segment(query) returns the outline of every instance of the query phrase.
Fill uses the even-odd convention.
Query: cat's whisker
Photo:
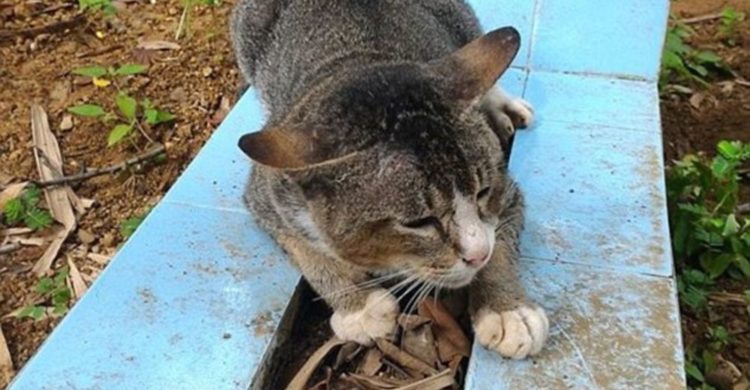
[[[394,273],[390,274],[367,280],[367,281],[348,286],[342,289],[338,290],[325,294],[321,295],[315,299],[316,301],[322,299],[331,298],[346,294],[364,290],[370,287],[375,286],[387,281],[403,276],[407,271],[399,271]]]

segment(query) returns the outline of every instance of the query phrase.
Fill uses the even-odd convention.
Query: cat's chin
[[[469,285],[473,281],[475,276],[478,272],[468,272],[461,275],[458,275],[449,279],[444,279],[440,281],[441,287],[452,289],[457,289],[465,287]]]

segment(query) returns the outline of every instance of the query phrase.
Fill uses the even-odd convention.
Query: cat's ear
[[[271,128],[256,132],[243,135],[240,139],[238,145],[242,151],[254,161],[263,165],[281,169],[298,169],[314,163],[313,152],[310,142],[305,140],[300,132],[292,128]]]
[[[510,65],[518,52],[520,45],[520,35],[514,27],[505,27],[490,32],[481,37],[476,39],[453,53],[430,63],[429,67],[449,81],[448,90],[452,98],[462,101],[471,101],[481,96],[491,88]]]
[[[333,148],[329,147],[330,141],[326,142],[315,136],[315,132],[309,131],[294,125],[282,125],[280,126],[268,126],[261,131],[243,135],[238,142],[239,148],[254,161],[265,166],[291,171],[296,170],[304,170],[325,165],[334,164],[353,157],[359,152],[353,152],[343,156],[333,155]]]

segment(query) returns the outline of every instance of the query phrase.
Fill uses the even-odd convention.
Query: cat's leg
[[[499,353],[503,356],[515,359],[522,359],[538,353],[547,339],[549,327],[547,316],[542,308],[529,301],[519,281],[517,269],[518,255],[518,237],[522,227],[523,207],[521,193],[511,184],[506,195],[510,203],[501,217],[506,222],[496,230],[497,240],[492,256],[488,263],[478,274],[470,286],[470,312],[477,341],[483,346]]]
[[[377,338],[387,338],[393,335],[396,329],[399,306],[395,297],[386,290],[377,286],[359,287],[370,279],[366,272],[351,264],[344,264],[298,238],[283,238],[279,241],[300,269],[307,281],[313,288],[334,310],[330,323],[335,335],[343,340],[356,342],[363,345],[372,345]]]
[[[484,97],[481,103],[481,108],[487,117],[490,125],[495,133],[502,139],[507,139],[514,134],[516,129],[529,127],[532,123],[534,118],[533,106],[522,98],[514,98],[508,95],[499,87],[493,87]]]

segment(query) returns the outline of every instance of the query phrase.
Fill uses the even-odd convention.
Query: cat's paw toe
[[[475,335],[480,345],[497,352],[503,356],[514,359],[522,359],[539,353],[547,339],[549,324],[544,309],[522,306],[517,309],[499,313],[488,308],[481,309],[476,315],[474,322]]]
[[[533,123],[534,117],[534,111],[532,105],[526,100],[519,98],[511,99],[504,108],[504,112],[508,115],[516,128],[527,128]]]
[[[333,330],[337,337],[346,341],[353,341],[363,345],[372,345],[377,338],[386,338],[394,334],[397,324],[397,318],[399,311],[398,301],[388,292],[384,290],[376,290],[369,294],[363,309],[353,312],[346,312],[336,311],[331,318],[330,322]]]

